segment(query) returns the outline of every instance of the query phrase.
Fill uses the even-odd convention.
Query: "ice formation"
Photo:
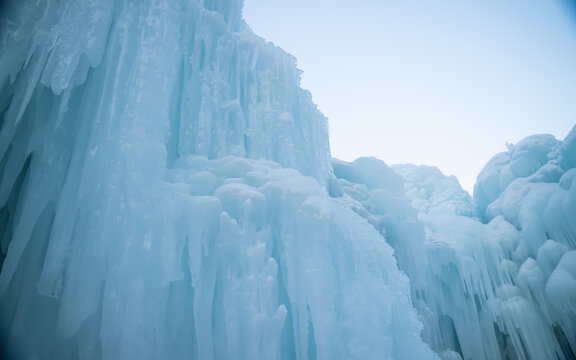
[[[241,0],[150,0],[146,1],[78,0],[10,0],[0,6],[0,350],[7,359],[431,359],[571,359],[576,350],[576,129],[561,141],[545,135],[531,136],[490,161],[477,179],[474,199],[461,189],[454,177],[446,177],[435,168],[406,165],[390,167],[375,158],[361,158],[352,163],[330,159],[326,120],[300,85],[294,58],[253,34],[241,17]]]
[[[10,358],[84,359],[304,359],[435,358],[433,351],[421,341],[419,320],[411,303],[408,278],[398,270],[390,247],[368,223],[328,195],[326,190],[331,171],[326,122],[305,91],[301,89],[294,58],[254,35],[241,19],[241,1],[16,1],[4,9],[0,69],[2,116],[1,142],[2,270],[0,274],[0,301],[3,347]]]
[[[534,135],[523,140],[505,152],[498,154],[487,164],[478,177],[473,199],[461,189],[454,177],[445,177],[434,167],[407,165],[387,166],[378,159],[361,158],[350,164],[335,159],[333,166],[343,197],[350,207],[374,226],[394,249],[400,268],[410,277],[413,302],[424,325],[423,338],[444,359],[574,359],[576,349],[576,126],[562,142],[549,135]],[[403,186],[397,174],[404,178]]]

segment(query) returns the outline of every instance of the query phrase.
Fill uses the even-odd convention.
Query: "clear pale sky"
[[[506,150],[505,142],[515,143],[533,133],[551,133],[561,140],[576,123],[576,18],[563,0],[360,0],[354,1],[330,0],[245,0],[244,17],[254,32],[284,49],[298,59],[298,67],[303,71],[302,86],[311,91],[314,101],[329,120],[332,156],[349,161],[361,156],[375,156],[389,164],[404,163],[435,165],[446,174],[457,176],[464,188],[471,192],[477,175],[487,161],[497,153]]]

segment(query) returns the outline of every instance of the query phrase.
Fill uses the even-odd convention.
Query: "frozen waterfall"
[[[494,157],[478,176],[474,199],[461,189],[455,178],[442,175],[435,167],[404,165],[389,167],[379,160],[361,158],[352,163],[334,161],[333,166],[345,202],[379,231],[393,248],[400,268],[410,277],[412,300],[424,325],[423,338],[444,359],[575,359],[576,348],[576,126],[562,142],[549,135],[535,135],[527,138]]]
[[[310,94],[299,87],[300,75],[293,57],[253,34],[242,18],[242,0],[6,0],[0,10],[0,352],[8,359],[572,359],[576,349],[576,128],[562,142],[544,134],[530,137],[493,158],[479,176],[473,198],[435,168],[406,165],[390,167],[380,160],[365,157],[349,163],[330,158],[327,121],[312,102]]]

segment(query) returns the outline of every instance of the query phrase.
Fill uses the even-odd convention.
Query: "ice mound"
[[[572,359],[576,351],[576,313],[572,304],[576,295],[573,278],[575,262],[573,255],[576,246],[576,192],[574,163],[570,161],[574,147],[576,128],[562,142],[549,135],[533,135],[510,147],[507,152],[496,155],[486,166],[478,177],[474,195],[483,224],[464,218],[421,215],[427,231],[426,245],[432,278],[425,302],[435,319],[431,322],[440,324],[441,340],[432,348],[444,348],[447,338],[452,337],[450,349],[460,348],[464,358],[491,359],[517,358],[522,359]],[[442,330],[443,316],[448,316],[449,330]]]
[[[410,278],[413,302],[424,324],[423,337],[442,358],[485,359],[572,359],[576,350],[575,278],[576,200],[576,173],[571,158],[575,140],[576,127],[562,142],[549,135],[533,135],[493,158],[478,177],[474,199],[461,189],[454,177],[446,177],[433,167],[406,165],[387,166],[375,159],[360,159],[352,163],[333,161],[334,173],[342,190],[340,196],[354,211],[362,216],[382,234],[394,249],[399,266]],[[365,179],[381,179],[376,186]],[[402,175],[404,181],[399,181],[396,173]]]

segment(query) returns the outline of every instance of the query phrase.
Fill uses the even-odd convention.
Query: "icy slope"
[[[0,342],[6,358],[75,359],[432,359],[437,357],[420,338],[421,326],[411,302],[408,278],[398,270],[389,245],[366,221],[328,194],[332,178],[325,118],[317,111],[308,93],[299,88],[299,75],[294,58],[252,34],[241,18],[241,1],[30,1],[14,0],[2,7],[0,63],[0,231],[2,250],[0,281]]]
[[[478,210],[469,195],[464,192],[453,178],[443,176],[436,168],[408,165],[389,167],[377,159],[359,159],[352,163],[334,161],[334,171],[341,189],[341,199],[382,233],[394,249],[400,267],[410,276],[413,300],[425,325],[423,337],[444,359],[573,359],[576,352],[576,227],[576,127],[562,142],[548,135],[537,135],[527,138],[491,160],[478,177],[475,194]],[[394,170],[404,177],[403,187]]]

